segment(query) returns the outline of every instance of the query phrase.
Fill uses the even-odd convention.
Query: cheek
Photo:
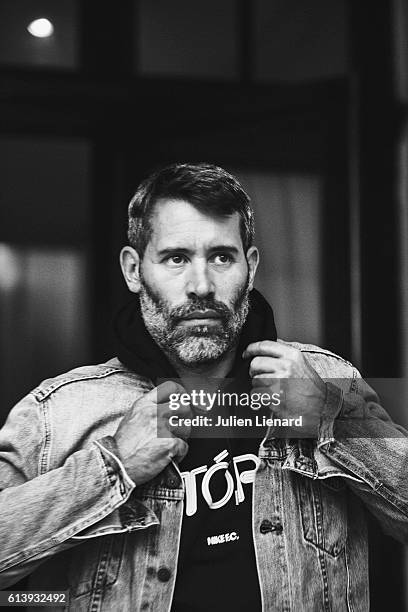
[[[184,282],[181,276],[169,278],[168,275],[160,274],[150,276],[149,280],[145,279],[150,288],[154,293],[162,301],[171,309],[180,305],[183,303],[184,289]]]
[[[225,302],[232,304],[240,293],[244,290],[247,285],[248,276],[246,269],[244,273],[236,273],[229,278],[228,279],[224,278],[217,286],[217,293],[220,298]]]

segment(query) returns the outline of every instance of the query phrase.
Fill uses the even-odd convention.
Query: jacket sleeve
[[[356,392],[345,392],[333,383],[327,383],[327,396],[326,405],[321,419],[318,446],[319,450],[334,464],[353,477],[347,479],[347,483],[381,524],[384,531],[404,543],[408,542],[408,432],[402,427],[394,423],[381,405],[377,394],[360,376],[356,381]]]
[[[41,405],[33,395],[29,395],[13,408],[0,434],[0,588],[7,587],[33,571],[37,565],[58,552],[80,543],[81,539],[75,540],[76,535],[101,522],[127,500],[135,486],[111,451],[113,439],[93,442],[88,448],[72,453],[59,468],[46,471],[44,456],[51,442],[45,426]]]

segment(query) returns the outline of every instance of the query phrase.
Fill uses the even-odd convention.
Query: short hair
[[[240,219],[240,233],[245,253],[252,244],[254,239],[254,218],[249,196],[244,190],[237,179],[220,167],[206,163],[190,164],[173,164],[157,171],[151,175],[140,184],[130,202],[128,209],[128,237],[129,243],[138,253],[142,259],[152,233],[151,219],[155,205],[160,199],[165,199],[185,200],[201,212],[210,215],[225,217],[238,212]]]

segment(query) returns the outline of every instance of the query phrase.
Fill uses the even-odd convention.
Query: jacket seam
[[[351,582],[350,569],[348,559],[348,537],[346,540],[344,552],[345,554],[345,562],[347,578],[346,599],[348,612],[353,612],[353,607],[351,603],[350,597],[351,589]]]
[[[44,389],[40,386],[31,392],[39,403],[44,401],[54,392],[64,386],[73,383],[89,380],[95,380],[107,377],[114,374],[127,374],[133,378],[138,378],[142,382],[139,377],[124,369],[114,368],[116,369],[111,369],[98,373],[77,375],[73,377],[60,379],[51,383]]]
[[[302,352],[307,353],[325,355],[325,356],[334,358],[340,361],[353,368],[354,368],[353,364],[349,361],[337,354],[327,349],[322,348],[317,346],[308,344],[304,344],[297,342],[292,342],[282,341],[285,345],[293,346]]]
[[[332,356],[350,365],[353,365],[349,361],[339,355],[328,349],[323,348],[317,345],[312,344],[308,343],[304,343],[293,341],[289,341],[278,339],[278,342],[297,348],[302,352],[306,352],[317,353]]]
[[[320,350],[314,350],[306,348],[300,348],[299,350],[302,352],[306,353],[323,355],[329,358],[332,358],[340,361],[354,369],[355,369],[353,365],[347,360],[340,356],[328,351]]]
[[[40,403],[40,412],[42,416],[43,436],[43,442],[42,447],[40,453],[38,466],[39,476],[47,472],[48,472],[51,446],[51,429],[48,410],[48,406],[47,402],[43,403]]]
[[[360,374],[356,367],[355,367],[351,364],[349,365],[352,365],[353,375],[352,381],[350,387],[350,393],[358,393],[358,380],[360,376]]]

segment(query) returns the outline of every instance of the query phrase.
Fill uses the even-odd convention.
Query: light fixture
[[[44,18],[40,18],[31,22],[27,27],[28,32],[32,35],[36,37],[43,38],[48,37],[52,35],[54,31],[54,27],[52,23],[48,19]]]

